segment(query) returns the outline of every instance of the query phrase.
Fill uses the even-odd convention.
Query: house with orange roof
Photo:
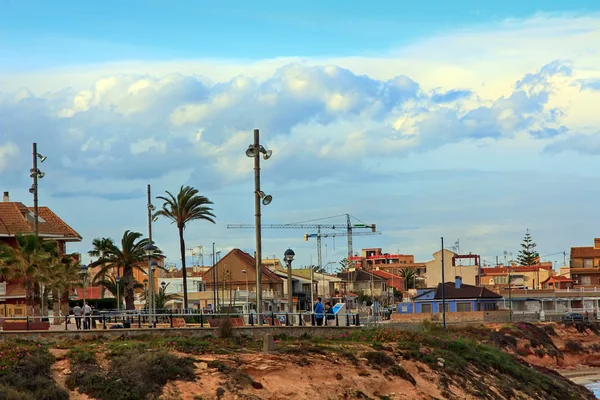
[[[27,207],[23,203],[11,201],[9,192],[4,192],[3,200],[0,204],[0,242],[15,247],[17,246],[16,236],[20,234],[34,234],[34,207]],[[67,242],[81,242],[82,237],[48,207],[38,207],[38,222],[39,238],[50,240],[55,240],[62,254],[67,254]],[[26,314],[25,293],[23,286],[16,281],[7,281],[4,277],[0,277],[0,316],[20,316]]]
[[[199,298],[199,308],[214,309],[214,305],[217,304],[217,309],[230,308],[244,309],[249,305],[251,309],[256,309],[256,277],[255,258],[249,254],[239,249],[233,249],[223,257],[212,267],[204,273],[203,278],[206,290]],[[286,310],[287,299],[284,295],[284,280],[264,265],[261,265],[262,271],[261,279],[262,289],[262,309],[266,312],[272,311],[277,312]]]
[[[573,280],[565,276],[555,275],[556,276],[551,276],[547,279],[541,283],[543,289],[561,289],[559,290],[571,289],[573,286]]]
[[[515,265],[481,268],[480,280],[482,285],[499,290],[509,287],[509,275],[511,288],[536,289],[542,288],[542,283],[555,274],[551,262],[543,262],[533,266],[519,266]]]
[[[600,238],[594,238],[594,246],[578,247],[571,247],[570,258],[570,276],[573,281],[574,286],[596,288],[600,288]]]

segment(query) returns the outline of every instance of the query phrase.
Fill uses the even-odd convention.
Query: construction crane
[[[346,236],[349,234],[346,232],[340,232],[342,233],[320,234],[322,233],[308,234],[304,234],[304,240],[307,241],[311,238],[317,238],[317,248],[318,264],[321,269],[322,263],[322,251],[321,238],[333,237],[340,236]],[[353,233],[354,236],[359,235],[381,235],[381,232],[376,232],[357,232]]]
[[[352,237],[354,229],[371,229],[372,232],[376,232],[376,224],[366,224],[364,223],[352,224],[350,213],[340,215],[329,217],[319,219],[321,220],[335,218],[344,216],[346,219],[346,224],[327,224],[323,223],[315,224],[300,223],[280,224],[272,224],[260,225],[264,229],[317,229],[317,234],[321,234],[321,229],[332,229],[330,230],[342,229],[346,230],[348,241],[348,261],[353,255],[353,248]],[[256,227],[252,224],[228,224],[227,229],[253,229]],[[323,264],[319,263],[319,267],[321,268]]]

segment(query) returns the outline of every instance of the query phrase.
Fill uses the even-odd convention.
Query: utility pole
[[[443,327],[445,331],[446,329],[446,314],[445,303],[446,305],[445,298],[445,262],[444,239],[445,238],[441,237],[441,243],[442,255],[441,259],[442,265],[442,307],[443,323]]]
[[[216,265],[215,258],[216,260],[215,249],[215,245],[214,241],[212,245],[213,251],[212,251],[213,277],[213,312],[216,312],[217,306],[217,276]]]
[[[151,264],[152,258],[148,256],[148,268],[150,295],[150,302],[149,311],[151,319],[155,309],[155,303],[154,298],[155,294],[154,287],[154,272]],[[149,183],[147,186],[147,191],[148,231],[148,236],[149,244],[153,246],[152,233],[152,213],[155,209],[152,203],[151,198],[151,186]]]
[[[38,179],[44,178],[45,174],[39,170],[38,165],[38,157],[40,160],[40,162],[44,162],[47,158],[38,153],[37,148],[37,143],[33,143],[32,148],[32,168],[30,171],[30,176],[33,180],[33,184],[29,191],[33,195],[34,209],[34,232],[36,237],[40,236],[39,235],[39,217],[38,194]]]

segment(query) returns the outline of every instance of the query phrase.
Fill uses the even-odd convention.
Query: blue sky
[[[578,245],[588,245],[600,234],[590,221],[597,219],[600,140],[600,4],[589,1],[546,1],[494,2],[484,6],[474,1],[434,2],[256,2],[207,2],[109,1],[98,3],[0,0],[0,171],[3,187],[13,199],[30,204],[28,173],[31,142],[36,141],[47,159],[40,201],[51,207],[86,238],[74,251],[86,252],[94,236],[119,237],[126,228],[145,232],[145,187],[149,182],[157,195],[185,184],[195,186],[215,202],[218,225],[194,224],[187,229],[188,247],[213,245],[224,251],[235,246],[253,252],[253,232],[226,230],[227,223],[252,223],[252,163],[243,155],[254,128],[260,128],[265,145],[275,153],[264,165],[262,187],[276,199],[264,211],[264,223],[290,223],[349,213],[365,223],[376,223],[383,235],[356,237],[355,248],[372,247],[412,254],[426,262],[437,249],[442,235],[449,244],[460,238],[461,251],[479,253],[489,262],[506,250],[515,253],[528,227],[544,256]],[[295,249],[300,266],[316,260],[315,243],[302,240],[305,230],[265,230],[264,254],[281,255],[289,245]],[[156,239],[172,262],[178,262],[176,228],[161,220],[156,227]],[[343,258],[345,239],[327,240],[326,262]]]
[[[123,59],[206,58],[218,57],[255,59],[286,56],[319,56],[373,54],[388,51],[417,38],[467,26],[496,24],[508,18],[526,18],[536,13],[587,12],[600,10],[600,4],[591,0],[557,1],[506,1],[502,2],[460,1],[381,1],[374,4],[363,1],[326,2],[320,1],[267,1],[255,2],[233,1],[191,1],[169,2],[136,0],[95,2],[5,0],[0,3],[0,47],[3,64],[17,69],[60,65],[66,63],[81,63],[111,61]]]

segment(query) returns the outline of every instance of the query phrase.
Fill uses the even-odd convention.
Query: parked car
[[[566,312],[561,318],[563,322],[576,322],[587,321],[588,317],[583,315],[579,313],[570,312]]]

